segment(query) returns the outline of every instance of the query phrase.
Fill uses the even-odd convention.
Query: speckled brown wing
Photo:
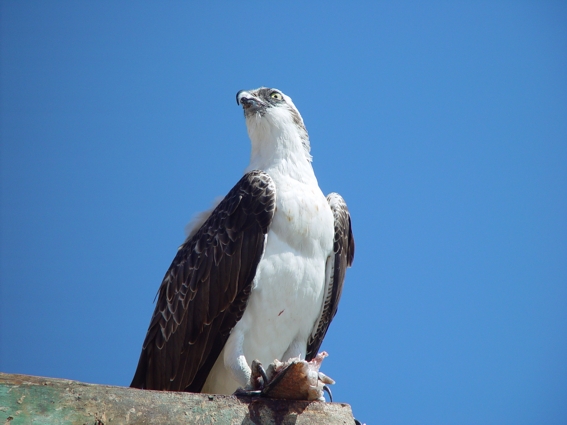
[[[333,213],[334,219],[334,254],[328,259],[326,267],[325,288],[326,293],[322,310],[308,342],[306,354],[306,360],[310,361],[316,356],[330,324],[336,313],[342,292],[346,269],[352,265],[355,251],[355,245],[352,231],[350,214],[343,198],[336,193],[332,193],[327,196],[327,200]]]
[[[267,233],[275,212],[275,186],[270,176],[262,171],[251,171],[242,178],[214,210],[198,231],[180,247],[160,287],[155,310],[151,320],[137,368],[131,387],[160,390],[200,392],[212,367],[225,344],[232,329],[242,316],[247,303],[258,264],[263,256]]]

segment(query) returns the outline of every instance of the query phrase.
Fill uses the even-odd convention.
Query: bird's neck
[[[309,143],[306,132],[291,123],[283,123],[275,126],[264,119],[252,119],[247,122],[248,132],[251,142],[251,156],[250,163],[245,172],[257,169],[268,172],[273,178],[279,175],[292,178],[304,183],[317,185],[317,183],[311,163],[311,158],[306,147]]]

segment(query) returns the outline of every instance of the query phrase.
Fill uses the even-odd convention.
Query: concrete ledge
[[[349,404],[260,399],[254,399],[231,396],[141,390],[122,387],[89,384],[69,380],[0,373],[0,425],[27,425],[31,424],[52,425],[117,425],[121,424],[154,425],[160,424],[233,425],[288,425],[317,424],[334,425],[355,424]]]

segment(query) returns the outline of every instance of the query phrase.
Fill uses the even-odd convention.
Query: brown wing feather
[[[334,192],[326,196],[334,216],[334,255],[329,258],[327,266],[327,273],[331,276],[326,276],[326,280],[330,278],[330,285],[326,288],[327,290],[322,311],[318,321],[317,326],[308,342],[306,357],[307,362],[312,360],[317,354],[330,324],[336,313],[342,292],[343,285],[347,267],[351,266],[354,258],[355,246],[352,230],[350,214],[346,204],[342,197]]]
[[[250,293],[257,266],[263,254],[266,235],[275,211],[275,186],[269,175],[260,171],[251,171],[241,179],[215,209],[197,232],[180,247],[160,286],[155,310],[151,320],[137,368],[131,386],[146,389],[199,392],[234,326],[241,318]]]

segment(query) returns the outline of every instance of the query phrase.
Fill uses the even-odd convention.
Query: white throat
[[[308,151],[308,144],[307,133],[294,122],[290,112],[282,108],[272,108],[262,116],[258,113],[246,119],[247,128],[251,143],[251,152],[250,163],[246,169],[246,172],[256,169],[283,174],[306,183],[311,183],[316,180],[311,163],[311,157]]]

